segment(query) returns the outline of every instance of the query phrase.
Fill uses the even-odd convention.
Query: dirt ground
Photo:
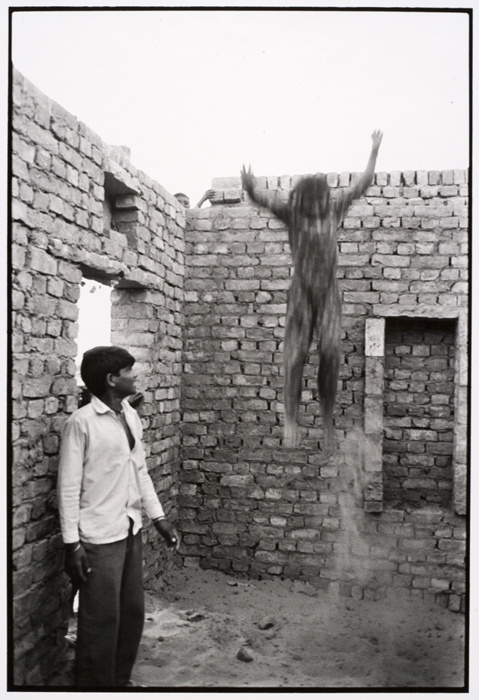
[[[175,572],[168,584],[161,600],[149,596],[144,634],[133,678],[146,686],[164,687],[243,688],[311,688],[458,688],[464,685],[464,616],[425,602],[399,599],[375,602],[328,595],[305,583],[275,580],[249,581],[213,571],[186,569]]]
[[[143,638],[132,677],[140,685],[161,689],[240,689],[245,691],[268,688],[323,689],[404,688],[428,690],[461,688],[464,684],[464,616],[423,601],[400,597],[378,602],[331,596],[306,583],[276,580],[247,580],[211,570],[183,569],[172,572],[160,598],[147,593],[147,611]],[[64,685],[65,677],[55,683]]]

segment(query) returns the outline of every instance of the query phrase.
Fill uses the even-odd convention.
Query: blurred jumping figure
[[[303,177],[291,191],[287,202],[283,201],[278,193],[258,188],[250,166],[247,172],[244,165],[241,174],[243,186],[253,201],[267,208],[287,225],[294,270],[288,297],[284,345],[284,403],[285,411],[284,442],[287,447],[298,447],[300,437],[298,418],[301,396],[303,367],[316,329],[319,343],[319,366],[317,384],[327,440],[331,439],[333,427],[332,418],[337,389],[340,357],[341,305],[336,275],[337,261],[337,229],[353,201],[363,195],[372,182],[382,133],[376,130],[372,135],[372,149],[365,171],[351,187],[339,191],[333,199],[325,174]]]

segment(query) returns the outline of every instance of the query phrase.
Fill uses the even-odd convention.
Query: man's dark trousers
[[[89,558],[91,570],[86,581],[80,585],[75,677],[76,686],[122,686],[128,683],[141,638],[144,620],[144,603],[141,530],[133,537],[131,524],[127,539],[100,545],[82,544]]]

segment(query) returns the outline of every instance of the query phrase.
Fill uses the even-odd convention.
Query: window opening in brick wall
[[[395,507],[436,505],[449,508],[452,502],[453,484],[454,383],[455,339],[455,321],[448,319],[391,319],[386,319],[385,348],[383,468],[384,504]]]
[[[138,210],[139,206],[136,191],[109,172],[104,172],[103,231],[108,235],[111,230],[120,232],[126,235],[129,245],[136,240],[135,226],[138,222]]]
[[[79,311],[78,320],[77,354],[76,361],[76,377],[78,386],[84,386],[79,373],[82,357],[85,351],[95,346],[111,344],[111,289],[108,284],[104,284],[96,280],[83,277],[80,286],[80,295],[77,303]]]
[[[103,202],[103,225],[104,231],[108,232],[111,229],[117,229],[117,227],[114,218],[116,208],[115,205],[115,197],[105,192],[105,198]]]

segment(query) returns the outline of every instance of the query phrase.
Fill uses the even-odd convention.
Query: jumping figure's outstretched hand
[[[373,142],[373,148],[377,150],[378,150],[382,140],[383,134],[380,130],[375,130],[372,135],[371,137]]]
[[[241,171],[242,186],[249,194],[254,189],[255,183],[255,177],[251,169],[251,166],[248,167],[248,171],[246,171],[244,164]]]

